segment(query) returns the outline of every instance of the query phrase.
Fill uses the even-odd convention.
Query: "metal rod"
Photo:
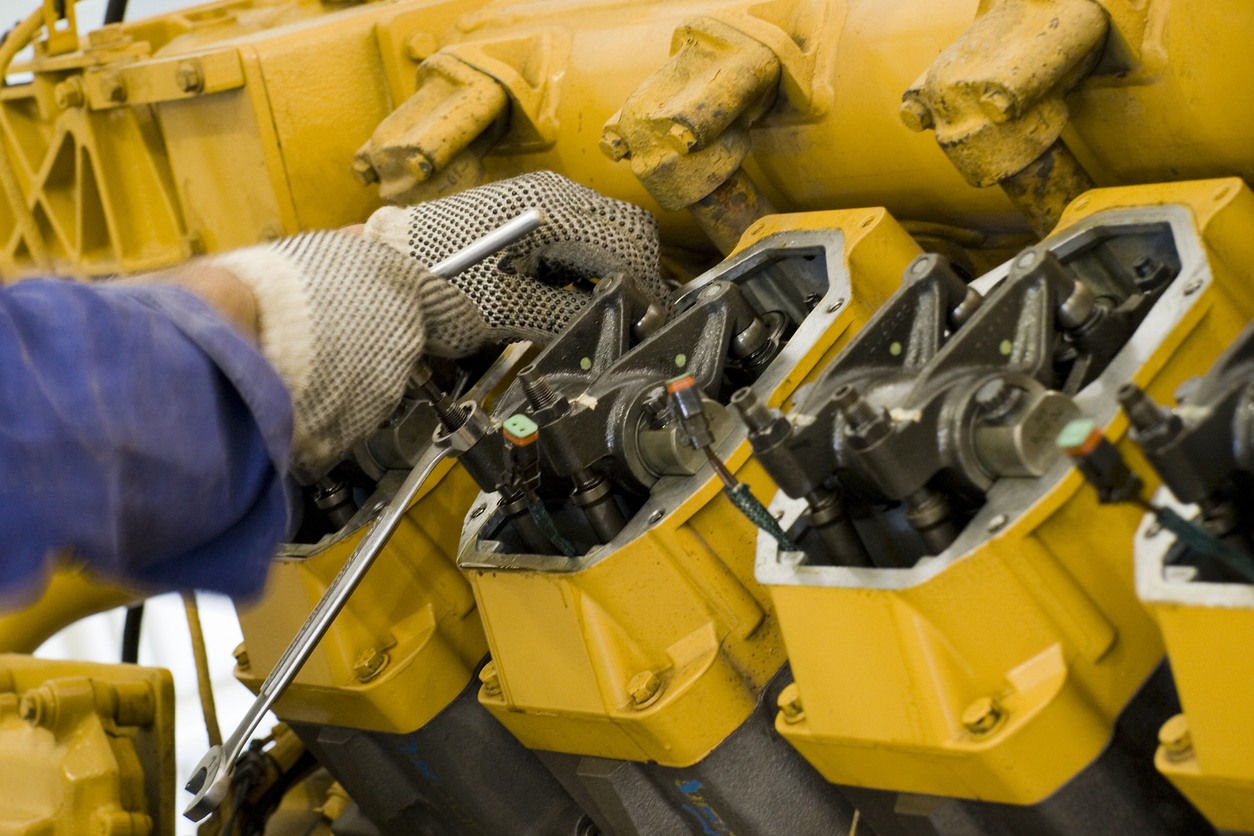
[[[534,208],[525,212],[446,259],[429,268],[431,273],[442,278],[450,278],[455,276],[493,254],[511,245],[545,224],[547,220],[542,210]]]

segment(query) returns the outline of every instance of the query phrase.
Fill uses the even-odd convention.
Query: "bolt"
[[[412,60],[422,62],[436,51],[436,43],[435,38],[430,32],[420,32],[413,35],[406,43],[406,54]]]
[[[355,179],[363,186],[367,186],[380,181],[378,173],[368,160],[359,157],[355,159],[351,167],[351,171]]]
[[[635,675],[627,684],[627,692],[631,699],[633,706],[639,710],[652,704],[660,696],[662,688],[662,682],[655,672],[647,670]]]
[[[873,406],[851,386],[846,384],[838,388],[832,398],[839,412],[846,422],[851,440],[864,447],[868,447],[886,437],[891,432],[891,426],[883,410]]]
[[[999,87],[995,87],[986,91],[980,98],[980,108],[989,119],[996,123],[1001,124],[1013,118],[1014,114],[1014,101],[1005,90]]]
[[[962,715],[961,720],[963,724],[972,735],[979,736],[987,735],[999,726],[1006,716],[1006,712],[993,697],[981,697],[968,706]]]
[[[81,106],[86,101],[80,76],[73,76],[58,84],[54,89],[54,94],[57,105],[64,110]]]
[[[1183,427],[1182,421],[1177,415],[1155,403],[1137,384],[1130,382],[1120,386],[1116,393],[1118,401],[1143,442],[1150,441],[1159,444],[1169,441],[1175,437]]]
[[[106,99],[117,104],[121,104],[125,102],[127,98],[127,92],[125,83],[121,77],[116,74],[111,73],[100,76],[101,89]]]
[[[933,116],[929,108],[915,97],[904,98],[899,110],[899,116],[903,124],[910,130],[914,132],[921,132],[934,126]]]
[[[674,122],[671,127],[668,136],[678,144],[681,153],[686,153],[697,149],[699,142],[692,130],[687,126],[678,122]]]
[[[798,686],[794,683],[790,683],[781,692],[777,700],[777,704],[783,716],[785,723],[794,724],[801,722],[804,718],[804,709],[800,697]]]
[[[625,139],[614,130],[605,129],[599,142],[599,147],[605,156],[615,162],[631,159],[631,153]]]
[[[476,519],[483,514],[486,510],[486,505],[480,504],[473,509],[470,515],[472,519]]]
[[[1157,536],[1162,530],[1162,524],[1156,521],[1150,524],[1147,528],[1144,536],[1147,538],[1152,538]]]
[[[1168,760],[1175,762],[1186,760],[1194,756],[1192,740],[1186,717],[1182,714],[1177,714],[1164,723],[1159,730],[1159,742],[1164,749]]]
[[[1184,295],[1191,295],[1199,290],[1203,287],[1204,283],[1202,279],[1194,279],[1185,286],[1183,291]]]
[[[845,303],[845,298],[841,297],[834,302],[828,305],[826,309],[827,313],[834,313],[840,309]]]
[[[361,682],[368,682],[376,678],[389,662],[388,654],[376,648],[371,648],[362,653],[354,665],[354,671]]]
[[[151,684],[140,681],[128,683],[119,683],[110,687],[114,702],[113,718],[119,726],[134,726],[145,727],[151,725],[155,719],[156,711],[156,701]]]
[[[998,514],[989,521],[986,527],[987,533],[995,533],[1003,528],[1009,520],[1005,514]]]
[[[22,695],[19,702],[19,716],[33,725],[51,726],[55,719],[55,703],[36,690],[31,690]]]
[[[250,660],[246,648],[245,643],[242,642],[235,647],[232,653],[237,662],[237,666],[243,671],[250,670]]]
[[[535,368],[534,364],[530,364],[520,371],[518,377],[525,395],[532,408],[538,410],[553,406],[558,400],[558,395],[544,375]]]
[[[181,61],[177,66],[175,71],[176,83],[183,92],[191,94],[201,92],[204,87],[204,79],[199,62],[193,59]]]
[[[650,525],[656,524],[664,518],[666,512],[665,509],[660,508],[653,511],[649,516],[647,520]]]
[[[498,671],[494,660],[490,660],[479,672],[478,677],[482,685],[484,695],[491,698],[499,697],[502,692]]]

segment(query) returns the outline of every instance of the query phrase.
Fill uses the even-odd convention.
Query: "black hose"
[[[138,660],[139,643],[144,607],[143,602],[128,607],[124,624],[121,657],[122,663],[137,664]]]
[[[123,22],[127,6],[128,0],[108,0],[108,2],[103,22],[105,25]]]

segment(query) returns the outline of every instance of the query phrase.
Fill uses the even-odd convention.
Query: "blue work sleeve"
[[[123,287],[29,280],[0,290],[0,594],[8,598],[42,579],[51,558],[66,548],[100,573],[163,588],[193,587],[245,598],[260,591],[275,546],[287,535],[295,500],[286,480],[292,429],[292,403],[278,375],[254,347],[196,297],[173,287]]]

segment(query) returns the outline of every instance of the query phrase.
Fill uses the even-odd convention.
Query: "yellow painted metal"
[[[779,628],[769,597],[752,577],[757,529],[730,505],[717,478],[709,477],[697,490],[644,533],[575,573],[464,569],[473,586],[490,644],[494,668],[480,689],[479,700],[529,748],[684,766],[698,761],[748,718],[764,685],[786,660]],[[806,351],[769,399],[774,406],[787,400],[797,387],[812,379],[899,284],[903,269],[921,250],[883,208],[776,216],[762,219],[746,232],[741,247],[776,233],[802,229],[838,229],[844,234],[846,266],[853,278],[853,294],[825,332]],[[727,466],[760,496],[774,487],[743,441],[727,459]]]
[[[169,671],[134,666],[51,661],[13,654],[0,654],[0,832],[17,836],[145,836],[174,834],[174,695]]]
[[[297,677],[273,708],[280,719],[407,734],[421,727],[464,689],[487,649],[473,595],[454,565],[462,520],[479,490],[468,474],[449,459],[433,474],[371,569]],[[363,528],[309,557],[279,556],[272,565],[263,598],[255,605],[237,604],[247,651],[234,673],[255,692],[367,529]]]
[[[825,586],[771,586],[797,686],[787,694],[775,727],[831,782],[910,792],[1026,804],[1042,800],[1095,758],[1108,741],[1114,719],[1163,654],[1160,634],[1134,594],[1131,542],[1142,513],[1134,506],[1099,506],[1094,493],[1074,471],[1041,501],[982,545],[921,584],[898,590]],[[1177,204],[1191,209],[1215,277],[1194,306],[1132,378],[1163,401],[1185,379],[1208,367],[1254,314],[1254,289],[1245,266],[1253,262],[1254,193],[1235,179],[1095,190],[1074,201],[1063,217],[1062,227],[1107,209]],[[1106,433],[1131,460],[1139,459],[1121,413]]]
[[[440,464],[428,479],[371,568],[293,682],[275,704],[273,711],[280,719],[406,734],[422,727],[463,691],[488,648],[471,588],[455,564],[463,522],[479,490],[469,474],[450,458]],[[245,645],[237,653],[236,677],[255,693],[367,530],[369,525],[342,531],[315,546],[286,546],[272,563],[264,593],[257,602],[236,602]],[[537,350],[522,342],[508,348],[466,396],[489,406]]]
[[[380,202],[376,186],[362,186],[353,175],[354,156],[384,119],[414,93],[419,62],[442,50],[497,80],[510,98],[509,130],[482,159],[488,180],[545,168],[659,212],[666,241],[703,247],[703,239],[687,213],[661,211],[624,161],[615,163],[598,151],[602,126],[670,55],[676,30],[697,15],[732,26],[766,46],[781,62],[778,104],[749,131],[752,149],[744,167],[774,205],[788,211],[885,204],[896,217],[995,230],[1022,226],[1005,194],[968,185],[929,135],[909,132],[897,118],[901,97],[941,51],[968,30],[979,8],[977,0],[943,3],[908,0],[772,0],[764,3],[663,0],[626,6],[583,0],[460,0],[343,4],[286,0],[223,0],[188,11],[94,32],[82,51],[52,56],[38,50],[35,81],[0,91],[0,145],[10,161],[55,270],[87,276],[170,264],[198,250],[219,251],[293,231],[361,222]],[[1254,7],[1239,0],[1103,0],[1112,25],[1106,56],[1063,100],[1071,116],[1061,138],[1100,185],[1254,173],[1254,110],[1242,105],[1254,74],[1244,37],[1254,24]],[[7,280],[40,270],[12,207],[0,201],[0,271]],[[199,61],[202,86],[183,89],[190,60]]]
[[[60,630],[84,617],[138,601],[145,597],[143,593],[107,585],[91,576],[83,567],[65,567],[54,573],[43,591],[36,600],[24,606],[0,614],[0,653],[31,653]]]

